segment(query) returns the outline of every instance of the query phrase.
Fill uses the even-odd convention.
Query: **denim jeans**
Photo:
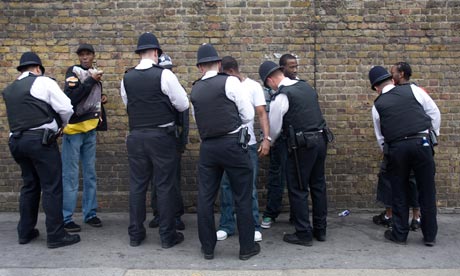
[[[286,165],[288,153],[287,147],[285,139],[280,137],[275,141],[274,146],[271,147],[270,152],[270,160],[268,176],[267,193],[267,202],[266,209],[263,214],[263,217],[269,217],[274,219],[280,214],[282,206],[282,200],[284,188],[286,180]]]
[[[80,160],[82,165],[83,183],[82,208],[83,216],[85,222],[96,216],[97,203],[96,194],[96,171],[95,167],[96,155],[96,129],[85,133],[81,133],[70,135],[64,134],[62,141],[62,162],[63,168],[62,172],[63,182],[63,209],[64,223],[68,223],[72,221],[72,216],[76,207],[78,195],[79,177],[79,166]]]
[[[235,219],[234,212],[233,199],[231,187],[227,174],[224,172],[221,182],[221,197],[220,201],[221,205],[221,215],[219,225],[219,230],[222,230],[226,232],[230,235],[233,235],[235,231]],[[251,162],[253,166],[253,178],[252,209],[253,216],[255,228],[256,231],[260,231],[259,216],[259,212],[257,190],[258,159],[257,148],[257,144],[247,146]]]

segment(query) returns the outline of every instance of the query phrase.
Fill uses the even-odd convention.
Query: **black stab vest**
[[[20,80],[16,80],[3,91],[3,97],[6,105],[8,121],[11,132],[15,132],[22,131],[37,127],[52,122],[57,115],[49,104],[32,96],[30,93],[31,87],[37,78],[38,77],[32,74],[28,74],[30,75]]]
[[[385,143],[390,143],[402,139],[406,137],[415,135],[420,132],[427,130],[431,127],[431,119],[425,112],[422,106],[416,99],[409,84],[408,85],[397,86],[386,93],[381,93],[374,103],[375,107],[379,113],[381,129]]]
[[[228,75],[224,74],[219,74],[215,76],[204,80],[199,80],[194,83],[191,93],[191,100],[193,104],[195,117],[198,129],[201,139],[211,138],[225,135],[230,132],[235,130],[242,124],[236,104],[226,97],[225,85]]]
[[[318,96],[315,90],[307,83],[303,81],[299,81],[291,86],[281,86],[279,89],[279,93],[284,94],[288,97],[289,103],[289,108],[283,119],[283,132],[288,133],[289,124],[293,126],[296,133],[301,131],[306,132],[319,131],[326,127],[326,122],[323,117],[318,101]]]
[[[153,64],[153,67],[143,70],[132,69],[125,73],[123,81],[128,100],[127,109],[130,130],[139,129],[154,128],[174,121],[176,116],[176,112],[169,99],[161,90],[161,76],[163,68]]]

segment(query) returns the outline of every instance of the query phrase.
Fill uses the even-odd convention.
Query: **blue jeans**
[[[233,201],[233,197],[230,183],[227,174],[224,172],[221,182],[221,215],[219,225],[219,230],[222,230],[226,232],[230,235],[233,235],[235,231],[235,221]],[[253,185],[252,202],[252,210],[255,228],[256,231],[260,231],[259,216],[259,212],[257,190],[258,159],[257,148],[257,144],[247,146],[251,162],[253,166],[253,176],[252,180]]]
[[[63,196],[63,209],[64,223],[68,223],[72,221],[72,216],[76,207],[78,195],[79,177],[79,166],[80,160],[82,165],[83,183],[82,208],[83,216],[85,222],[96,216],[97,203],[96,196],[96,171],[95,167],[96,155],[96,129],[85,133],[81,133],[70,135],[64,134],[62,141],[62,158]]]
[[[277,218],[281,211],[282,205],[282,200],[284,188],[286,180],[286,167],[288,152],[285,138],[280,137],[275,141],[274,146],[271,147],[270,152],[270,160],[268,176],[267,191],[267,203],[266,208],[263,214],[263,217],[269,217],[273,219]]]

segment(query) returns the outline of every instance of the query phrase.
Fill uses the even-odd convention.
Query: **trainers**
[[[228,235],[227,232],[226,232],[222,230],[219,230],[216,232],[217,240],[220,241],[227,239]]]
[[[84,223],[86,223],[91,226],[94,227],[102,227],[102,223],[100,219],[96,216],[91,218]]]
[[[386,217],[386,213],[384,210],[382,213],[373,217],[373,222],[378,225],[382,225],[387,227],[391,227],[392,225],[392,219]]]
[[[421,226],[420,218],[418,219],[412,219],[410,226],[410,229],[413,231],[417,231],[417,228],[418,230]]]
[[[265,229],[269,229],[274,221],[275,220],[269,217],[264,217],[261,224],[261,227]]]
[[[64,229],[68,232],[80,232],[81,230],[81,229],[80,225],[77,224],[72,221],[70,222],[69,222],[65,224],[64,225]]]
[[[263,241],[262,240],[262,233],[259,231],[255,231],[254,237],[254,241],[257,242]]]

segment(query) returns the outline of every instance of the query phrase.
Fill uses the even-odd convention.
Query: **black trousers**
[[[298,148],[297,153],[301,179],[301,186],[304,188],[300,190],[294,154],[292,151],[289,155],[287,163],[287,180],[290,204],[297,236],[302,239],[312,239],[312,228],[310,223],[309,214],[308,196],[310,191],[312,202],[312,210],[313,226],[314,230],[326,230],[327,224],[327,199],[325,177],[325,163],[327,151],[327,144],[322,135],[318,134],[316,142],[307,147]]]
[[[62,170],[61,156],[56,142],[50,145],[42,145],[42,131],[28,131],[17,137],[11,136],[9,140],[9,148],[14,159],[21,167],[23,182],[20,193],[20,219],[17,228],[19,238],[26,238],[30,236],[37,223],[37,219],[41,194],[42,192],[42,204],[46,217],[45,221],[48,241],[56,241],[61,239],[65,234],[63,226],[62,203],[63,205]]]
[[[198,227],[199,237],[203,250],[207,253],[213,252],[217,241],[214,214],[214,205],[220,186],[221,179],[224,171],[226,172],[229,178],[232,191],[232,195],[235,203],[235,211],[237,218],[237,226],[239,234],[240,253],[245,254],[254,248],[254,233],[255,229],[252,212],[252,198],[251,200],[253,186],[252,181],[253,175],[252,166],[248,152],[238,145],[236,137],[223,136],[218,138],[208,139],[202,141],[200,149],[199,170],[198,197],[197,207]]]
[[[392,198],[391,179],[387,173],[387,160],[384,158],[381,163],[380,170],[378,176],[377,197],[377,201],[382,202],[386,208],[392,207]],[[419,208],[418,192],[417,187],[415,176],[412,170],[409,179],[409,196],[408,201],[409,207],[414,208]]]
[[[178,158],[177,159],[177,171],[175,183],[176,195],[177,209],[175,217],[180,218],[184,213],[184,208],[182,196],[181,191],[181,161],[182,153],[179,151],[177,151]],[[156,185],[153,185],[153,181],[152,180],[151,191],[151,206],[153,213],[155,217],[158,216],[157,199]]]
[[[431,242],[435,240],[438,228],[437,223],[436,195],[435,182],[435,166],[432,147],[427,144],[423,145],[422,138],[403,140],[389,144],[385,154],[388,161],[387,172],[391,178],[393,223],[392,234],[398,241],[406,241],[409,231],[409,176],[412,169],[415,175],[418,190],[421,215],[421,228],[425,241]]]
[[[146,234],[146,230],[143,224],[146,218],[146,195],[151,178],[156,188],[157,194],[157,206],[159,214],[159,230],[160,238],[163,243],[171,243],[176,239],[177,235],[175,224],[175,212],[177,209],[175,184],[177,165],[176,141],[173,133],[168,133],[165,129],[157,128],[159,129],[139,130],[134,130],[130,132],[127,138],[127,146],[129,166],[130,182],[129,207],[130,221],[128,232],[131,240],[142,240]]]

